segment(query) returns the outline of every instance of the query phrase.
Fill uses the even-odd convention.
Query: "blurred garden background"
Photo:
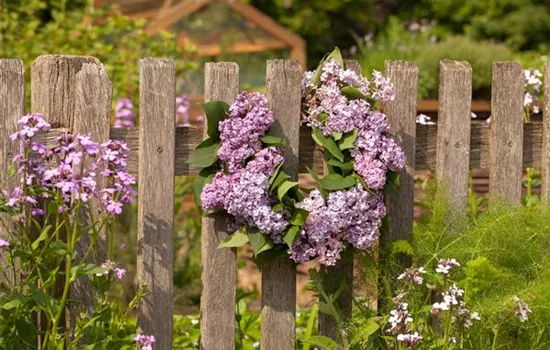
[[[265,59],[295,57],[308,69],[313,69],[326,52],[338,46],[346,58],[358,60],[366,76],[374,69],[384,71],[384,60],[407,60],[419,65],[419,100],[425,101],[423,112],[436,122],[437,114],[438,72],[440,59],[466,60],[473,67],[473,99],[477,101],[479,118],[487,119],[490,111],[491,73],[493,61],[519,61],[525,68],[540,69],[548,60],[550,29],[550,4],[545,0],[322,0],[149,0],[0,0],[0,58],[21,58],[25,63],[27,78],[29,82],[32,61],[40,55],[57,53],[95,56],[105,65],[113,86],[113,122],[123,127],[139,126],[138,99],[139,59],[146,56],[166,57],[176,61],[178,69],[178,125],[201,124],[199,103],[202,99],[204,63],[211,61],[233,61],[239,63],[242,89],[264,91]],[[192,179],[181,177],[176,179],[175,260],[175,309],[178,314],[175,325],[175,348],[192,348],[198,339],[198,314],[201,288],[200,243],[200,215],[192,198]],[[259,310],[259,275],[248,251],[241,250],[239,262],[239,291],[241,298],[237,310],[244,315],[242,337],[253,347],[259,337],[258,315],[245,310]],[[120,292],[134,288],[136,224],[136,205],[129,208],[118,223],[121,251],[117,260],[129,269],[126,285]],[[307,290],[308,268],[316,266],[312,263],[299,267],[298,302],[303,311],[298,317],[299,332],[306,330],[313,303],[313,292]],[[428,205],[432,185],[429,174],[418,174],[417,218]],[[483,205],[483,197],[473,191],[471,201],[473,210]],[[487,192],[482,181],[478,183],[478,192]],[[506,270],[508,279],[514,271]],[[484,265],[488,273],[494,271]]]

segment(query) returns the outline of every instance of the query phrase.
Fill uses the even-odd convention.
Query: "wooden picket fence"
[[[92,133],[97,140],[111,138],[126,141],[131,149],[130,171],[138,177],[139,195],[137,277],[139,285],[147,284],[149,293],[139,308],[138,322],[143,331],[156,337],[156,349],[170,349],[172,336],[173,284],[173,232],[174,176],[194,175],[197,170],[184,163],[191,151],[203,138],[202,128],[175,126],[176,69],[172,60],[143,58],[140,67],[140,127],[135,129],[110,129],[111,103],[111,84],[102,63],[92,57],[52,55],[39,57],[33,64],[31,74],[31,111],[43,113],[55,128],[45,137],[52,138],[67,130]],[[382,238],[382,244],[409,236],[413,223],[414,169],[434,170],[458,213],[465,213],[468,189],[469,168],[487,168],[490,172],[490,200],[504,200],[519,205],[522,192],[522,168],[534,166],[541,167],[543,199],[550,189],[550,117],[541,123],[524,124],[522,66],[513,62],[497,62],[493,64],[492,113],[491,123],[472,123],[470,117],[472,82],[472,71],[468,62],[442,61],[440,68],[439,115],[437,125],[424,126],[415,124],[417,96],[418,70],[414,64],[402,61],[387,61],[386,73],[397,90],[396,100],[383,106],[391,125],[391,131],[403,146],[407,157],[406,169],[402,172],[400,190],[386,198],[390,223],[389,234]],[[235,324],[236,256],[234,249],[218,249],[218,242],[228,235],[224,216],[220,214],[203,218],[202,244],[201,348],[209,350],[234,349]],[[323,173],[323,154],[311,139],[308,130],[300,126],[301,66],[294,60],[269,60],[267,64],[266,89],[276,121],[273,132],[286,138],[285,156],[295,178],[308,167]],[[261,345],[263,349],[288,350],[295,348],[296,267],[287,257],[267,263],[262,269]],[[7,176],[7,169],[15,150],[8,136],[17,129],[17,121],[25,112],[25,85],[22,61],[1,59],[0,67],[0,181]],[[232,102],[239,92],[239,67],[234,63],[208,63],[205,75],[205,99]],[[338,283],[336,279],[344,278],[352,286],[353,253],[347,252],[339,265],[328,269],[325,282],[328,290]],[[550,63],[545,66],[545,115],[550,114]],[[320,332],[334,337],[334,326],[329,317],[320,315]],[[349,316],[351,309],[351,293],[346,290],[339,299],[343,314]],[[71,299],[85,302],[90,297],[85,289],[77,287],[72,290]],[[359,70],[357,62],[347,61],[348,68]]]

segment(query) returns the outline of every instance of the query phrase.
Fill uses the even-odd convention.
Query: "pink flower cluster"
[[[291,250],[291,257],[299,263],[317,257],[322,265],[333,265],[340,259],[340,253],[347,243],[358,249],[368,249],[379,238],[379,229],[386,211],[381,190],[386,183],[387,170],[399,171],[405,166],[404,152],[387,133],[389,129],[386,115],[376,110],[370,101],[388,102],[394,99],[395,92],[391,83],[378,72],[374,71],[372,82],[349,69],[345,70],[333,59],[322,64],[319,84],[313,84],[313,71],[303,74],[302,85],[303,102],[302,107],[302,120],[308,126],[320,129],[326,137],[338,133],[349,133],[357,130],[357,138],[350,152],[354,160],[354,170],[364,181],[371,191],[367,191],[360,185],[353,188],[329,193],[326,202],[318,190],[312,191],[307,199],[297,205],[310,213],[300,235],[296,240]],[[344,90],[345,87],[355,89],[354,96]]]
[[[107,260],[103,263],[102,263],[101,267],[105,269],[105,271],[101,273],[97,273],[96,276],[98,277],[107,276],[112,274],[119,280],[123,278],[127,272],[126,269],[118,267],[116,263],[110,260]]]
[[[136,117],[134,104],[132,102],[129,98],[123,98],[118,100],[115,109],[115,118],[114,127],[119,128],[132,128],[136,127]],[[176,97],[175,104],[176,111],[175,122],[177,126],[190,126],[190,116],[189,114],[191,106],[191,102],[189,96],[185,95]],[[201,120],[203,116],[199,116],[196,120]]]
[[[85,203],[96,197],[107,212],[116,215],[120,214],[124,204],[132,201],[136,193],[132,186],[135,184],[135,178],[127,172],[128,149],[125,143],[112,140],[99,144],[93,141],[90,135],[65,133],[55,139],[55,145],[49,148],[34,139],[39,132],[49,131],[50,126],[40,114],[29,114],[20,119],[21,130],[11,135],[11,140],[20,140],[22,152],[13,157],[20,183],[10,193],[2,192],[8,199],[6,204],[8,207],[19,208],[26,204],[30,209],[30,215],[35,216],[43,215],[44,211],[41,206],[40,199],[62,200],[57,210],[61,213],[72,209],[78,201]]]
[[[273,116],[267,105],[267,99],[263,94],[242,92],[230,108],[229,118],[221,121],[219,125],[221,144],[218,154],[219,159],[228,167],[229,174],[222,172],[217,173],[210,184],[205,185],[201,194],[201,202],[203,210],[223,209],[233,216],[236,222],[236,227],[244,225],[257,228],[269,236],[276,243],[282,243],[282,234],[288,225],[288,213],[272,210],[272,199],[269,192],[269,179],[284,159],[279,149],[275,147],[262,148],[261,138],[274,121]]]
[[[266,95],[255,93],[242,92],[237,96],[236,100],[231,106],[229,110],[229,117],[219,123],[220,138],[223,143],[218,151],[218,158],[227,163],[230,174],[236,172],[243,168],[246,159],[260,151],[262,147],[260,138],[265,135],[267,131],[274,121],[273,112],[269,109]]]
[[[136,341],[138,350],[152,350],[153,348],[153,344],[154,344],[156,340],[154,336],[155,335],[137,334],[135,338],[133,339]]]
[[[121,128],[134,128],[136,125],[136,115],[134,111],[134,106],[130,99],[126,98],[118,100],[115,109],[115,118],[114,127]]]
[[[321,264],[326,265],[334,265],[340,258],[340,254],[348,242],[356,249],[368,249],[379,238],[379,228],[386,213],[386,209],[381,194],[368,192],[360,185],[348,189],[329,193],[326,201],[318,190],[311,191],[308,197],[298,204],[297,207],[307,210],[309,214],[305,224],[290,250],[291,258],[297,262],[304,262],[318,257]]]
[[[343,70],[336,61],[331,60],[323,64],[319,86],[313,86],[312,73],[304,74],[302,84],[304,97],[302,119],[307,125],[321,129],[326,136],[330,135],[335,132],[347,133],[357,129],[358,135],[355,146],[351,151],[354,161],[354,169],[363,179],[371,189],[380,190],[386,182],[386,174],[388,170],[399,171],[405,166],[405,156],[403,151],[387,133],[389,129],[386,115],[374,109],[371,103],[361,98],[354,99],[346,97],[342,92],[342,88],[351,86],[355,88],[362,94],[369,99],[380,102],[392,101],[395,97],[395,91],[392,85],[380,72],[374,71],[372,82],[350,70]]]

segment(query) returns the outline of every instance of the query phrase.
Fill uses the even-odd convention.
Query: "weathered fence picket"
[[[176,86],[176,67],[173,61],[162,59],[141,59],[140,64],[140,126],[139,141],[140,145],[139,158],[138,184],[140,192],[138,198],[138,235],[137,278],[140,286],[147,285],[148,295],[141,301],[139,309],[138,324],[144,333],[155,335],[157,349],[170,349],[172,342],[172,317],[166,317],[173,314],[173,229],[174,207],[175,108]]]
[[[516,62],[494,62],[493,67],[492,92],[492,107],[490,141],[490,192],[489,197],[491,202],[502,201],[517,204],[521,203],[522,189],[522,180],[524,112],[523,102],[524,96],[524,77],[523,70],[520,64]]]
[[[236,267],[236,254],[235,249],[218,249],[218,245],[228,234],[226,221],[227,217],[223,214],[214,214],[208,216],[204,216],[202,222],[202,253],[201,257],[202,269],[201,322],[201,349],[207,350],[226,349],[233,349],[235,333],[234,326],[235,319]],[[221,62],[222,63],[207,63],[205,69],[205,102],[218,100],[232,103],[238,94],[239,88],[239,68],[237,64]]]
[[[550,203],[550,118],[543,118],[543,133],[545,137],[542,140],[541,171],[541,193],[543,202],[547,204]],[[550,62],[547,62],[544,67],[544,105],[543,116],[550,116]]]
[[[262,278],[262,300],[261,323],[262,349],[277,350],[290,350],[295,349],[296,276],[296,264],[286,257],[282,257],[275,260],[266,262],[261,266]],[[298,181],[298,167],[301,94],[301,68],[299,62],[295,60],[267,60],[266,85],[269,105],[274,114],[275,122],[273,129],[273,135],[285,137],[285,144],[283,149],[288,173],[291,177],[291,181]]]
[[[327,267],[321,267],[322,282],[324,290],[328,293],[335,293],[340,287],[342,283],[345,283],[345,287],[336,301],[340,310],[342,322],[347,323],[351,317],[353,298],[352,300],[353,290],[354,251],[350,249],[342,252],[341,259],[337,262],[335,266]],[[336,333],[337,327],[336,321],[332,316],[325,313],[320,310],[319,315],[319,333],[335,340],[340,343],[340,336]],[[345,69],[350,69],[357,73],[361,74],[361,68],[356,60],[344,60]],[[326,173],[328,169],[325,166],[324,172]]]
[[[386,61],[385,68],[385,74],[394,85],[396,92],[395,100],[386,104],[384,110],[388,117],[391,133],[403,147],[406,158],[405,169],[400,172],[400,189],[386,196],[387,213],[389,217],[389,232],[385,237],[381,237],[381,243],[385,245],[395,240],[405,239],[411,234],[413,223],[414,189],[415,151],[416,127],[416,110],[418,83],[418,67],[410,62],[400,61]]]
[[[469,62],[462,62],[445,60],[440,62],[439,85],[439,111],[438,116],[436,172],[438,183],[446,193],[444,195],[448,198],[452,211],[457,214],[466,214],[469,179],[470,141],[472,86],[472,70]]]
[[[31,111],[46,115],[53,128],[63,128],[71,131],[83,133],[92,133],[97,139],[104,140],[109,138],[109,128],[112,91],[110,81],[102,64],[95,57],[80,56],[46,55],[38,57],[34,62],[31,71]],[[69,316],[72,326],[76,321],[76,315],[83,310],[92,311],[94,289],[87,277],[82,277],[76,281],[70,291],[70,297],[73,302]],[[77,242],[75,250],[78,256],[84,256],[90,241],[89,236],[84,236]],[[100,234],[98,243],[100,256],[103,260],[106,256],[105,236]]]
[[[12,163],[13,157],[17,151],[17,145],[10,141],[9,136],[17,130],[17,122],[24,113],[25,101],[25,96],[24,73],[23,62],[19,60],[4,60],[0,59],[0,185],[8,182],[9,176],[9,168]],[[4,228],[0,225],[0,238],[5,238]],[[9,272],[7,278],[11,280],[14,276]],[[3,275],[0,282],[3,282]],[[5,213],[0,213],[1,217]]]
[[[139,194],[137,276],[139,285],[147,285],[149,292],[138,310],[138,324],[143,332],[156,335],[156,349],[171,349],[172,333],[174,176],[197,174],[197,170],[185,163],[191,151],[203,138],[203,127],[175,127],[175,64],[166,59],[143,59],[140,68],[140,127],[132,129],[108,128],[111,109],[111,85],[102,64],[92,57],[54,55],[37,57],[32,69],[31,111],[43,113],[54,129],[37,137],[47,144],[68,130],[93,134],[98,139],[110,138],[128,142],[130,172],[138,176]],[[490,202],[502,200],[517,204],[521,201],[523,168],[541,166],[543,200],[550,202],[550,118],[544,118],[543,122],[524,123],[523,95],[524,79],[521,65],[511,62],[496,62],[493,67],[492,108],[491,123],[470,121],[472,70],[468,62],[446,61],[440,63],[439,117],[437,125],[416,125],[418,69],[414,64],[402,61],[386,62],[386,73],[396,88],[396,100],[383,106],[389,120],[392,133],[403,146],[407,157],[406,169],[401,172],[401,189],[386,197],[390,233],[380,241],[382,245],[407,237],[412,230],[414,197],[414,170],[434,170],[455,212],[463,215],[466,209],[469,169],[490,168]],[[235,348],[235,299],[237,270],[235,249],[218,249],[219,242],[229,234],[224,214],[216,214],[203,217],[202,245],[201,349],[228,350]],[[300,126],[301,67],[294,60],[273,60],[267,62],[266,86],[270,105],[276,120],[273,132],[286,140],[284,151],[289,173],[295,179],[309,167],[319,173],[323,172],[323,152],[311,138],[310,130]],[[283,258],[262,264],[262,349],[290,350],[295,348],[296,266],[288,259]],[[0,60],[0,183],[7,178],[7,170],[17,149],[8,137],[17,129],[17,121],[24,113],[25,96],[23,64],[20,60]],[[205,101],[221,100],[231,103],[239,92],[239,67],[233,63],[208,63],[205,72]],[[343,277],[348,286],[338,300],[345,322],[350,317],[353,291],[353,251],[343,253],[340,264],[323,271],[326,291],[337,290]],[[84,277],[70,292],[76,308],[90,307],[92,295]],[[322,312],[319,317],[320,333],[338,339],[335,322]],[[550,115],[550,62],[545,67],[545,92],[544,115]],[[357,61],[346,61],[346,67],[359,71]]]

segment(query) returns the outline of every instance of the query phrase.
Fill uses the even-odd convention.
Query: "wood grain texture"
[[[15,132],[18,128],[17,121],[24,115],[25,105],[25,100],[24,69],[23,62],[19,60],[4,59],[0,59],[0,183],[3,189],[12,187],[8,180],[9,168],[12,163],[13,157],[18,151],[18,143],[11,141],[9,136]],[[7,238],[7,233],[1,224],[0,227],[0,237]],[[0,213],[1,219],[7,221],[8,216]],[[8,274],[8,279],[12,280],[13,276]],[[3,282],[3,276],[0,276],[0,282]]]
[[[415,143],[416,137],[416,110],[418,79],[418,67],[412,63],[404,61],[386,61],[385,68],[387,76],[396,89],[396,95],[395,100],[384,105],[384,110],[388,117],[390,128],[390,132],[397,142],[402,145],[406,158],[405,169],[400,172],[401,187],[395,192],[386,196],[387,214],[389,218],[389,232],[381,237],[381,243],[385,245],[395,240],[407,238],[412,231],[414,198]]]
[[[174,201],[175,109],[176,90],[175,85],[176,67],[174,61],[163,59],[148,59],[140,60],[140,120],[141,126],[139,135],[140,151],[139,173],[138,222],[138,240],[137,277],[139,286],[146,286],[148,294],[139,305],[138,325],[145,334],[154,334],[156,339],[155,347],[159,349],[171,349],[172,345],[173,281],[173,235]]]
[[[466,214],[469,180],[471,108],[472,92],[472,69],[469,63],[449,60],[442,60],[440,64],[439,85],[439,102],[436,165],[436,175],[440,190],[444,191],[445,198],[449,199],[450,210],[458,214]]]
[[[351,247],[347,247],[345,251],[341,253],[341,259],[337,262],[335,266],[326,267],[322,266],[321,269],[322,282],[324,290],[333,295],[339,288],[342,282],[345,283],[345,288],[337,300],[340,309],[343,322],[348,322],[351,318],[353,294],[353,280],[354,258],[354,252]],[[342,346],[339,334],[337,334],[338,326],[333,317],[322,312],[319,312],[319,333],[332,339],[339,343],[341,349]],[[350,69],[361,75],[361,68],[359,64],[356,60],[345,60],[344,64],[346,69]],[[327,169],[324,169],[325,174]]]
[[[91,133],[95,140],[107,140],[109,136],[109,125],[112,94],[110,82],[104,67],[96,58],[84,56],[46,55],[37,58],[32,65],[31,74],[31,111],[38,113],[42,113],[48,122],[54,127],[64,128],[72,132]],[[94,289],[86,276],[82,276],[71,286],[70,295],[70,322],[74,328],[76,320],[75,315],[84,310],[92,312]],[[83,256],[90,243],[90,236],[84,235],[77,243],[75,249],[77,256]],[[106,257],[105,242],[105,235],[100,233],[98,243],[98,252],[101,261]],[[99,210],[98,204],[96,200],[92,205],[92,210]],[[102,188],[102,183],[98,182],[98,187]]]
[[[296,264],[286,257],[281,257],[276,260],[268,261],[261,266],[262,274],[262,308],[261,315],[262,349],[277,350],[290,350],[295,349],[295,336],[296,288]],[[295,182],[298,178],[298,166],[301,99],[301,67],[299,62],[295,60],[267,60],[266,84],[269,106],[274,113],[275,122],[270,131],[273,135],[285,137],[284,155],[285,159],[285,169]]]
[[[176,128],[176,139],[175,162],[176,176],[197,175],[197,169],[185,163],[192,151],[202,140],[203,127],[186,126]],[[416,124],[415,156],[415,169],[436,171],[437,135],[437,125],[424,125]],[[471,121],[470,158],[469,163],[471,169],[487,169],[490,163],[489,144],[490,124],[485,121]],[[541,166],[543,122],[524,123],[523,150],[523,168]],[[320,174],[323,174],[323,152],[311,139],[311,131],[306,127],[300,127],[299,174],[307,174],[306,165]],[[139,152],[139,128],[128,129],[122,128],[111,128],[110,133],[112,139],[127,142],[130,149],[128,164],[130,174],[137,175]],[[52,144],[54,138],[65,132],[66,128],[58,128],[37,136],[38,140],[47,144]]]
[[[524,118],[523,102],[524,94],[524,81],[523,70],[520,64],[516,62],[494,62],[493,67],[492,90],[492,112],[490,134],[490,191],[489,198],[491,202],[504,201],[514,204],[520,204],[522,193],[523,136]]]
[[[548,61],[544,67],[544,95],[543,126],[542,149],[541,172],[541,197],[544,203],[550,203],[550,64]]]
[[[201,259],[202,267],[201,323],[201,350],[234,349],[235,305],[236,279],[236,258],[235,249],[224,248],[218,249],[219,242],[228,236],[227,223],[228,216],[220,213],[202,217],[202,235],[201,239],[202,251]],[[239,86],[239,66],[234,63],[219,62],[221,63],[207,63],[205,69],[205,101],[224,101],[231,104],[238,94]]]

